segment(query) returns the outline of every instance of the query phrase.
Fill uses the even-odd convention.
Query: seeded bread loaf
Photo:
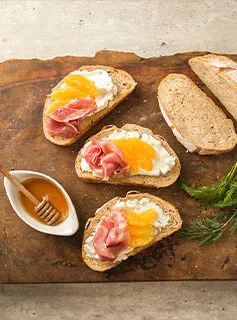
[[[151,199],[154,203],[158,205],[162,208],[164,212],[170,215],[170,219],[168,224],[166,227],[162,228],[160,232],[155,236],[151,242],[144,246],[134,248],[128,255],[128,257],[134,255],[147,248],[151,246],[157,242],[170,235],[181,228],[182,222],[178,209],[170,203],[158,197],[145,193],[139,193],[135,194],[129,194],[124,198],[116,197],[104,204],[101,208],[97,209],[95,217],[89,219],[86,225],[83,237],[82,246],[82,258],[85,263],[92,269],[96,271],[102,272],[110,269],[116,266],[123,261],[114,262],[108,261],[101,261],[97,259],[89,258],[86,254],[84,250],[84,245],[86,240],[93,232],[103,216],[107,215],[118,200],[129,200],[147,198]]]
[[[165,139],[158,135],[156,135],[150,130],[137,125],[131,124],[125,124],[122,128],[118,128],[112,125],[105,127],[98,133],[90,138],[87,142],[99,138],[105,138],[109,136],[114,130],[123,131],[121,130],[132,131],[136,131],[141,134],[146,133],[150,135],[161,142],[161,144],[169,153],[171,155],[175,157],[175,166],[169,171],[164,175],[162,174],[158,176],[136,175],[125,177],[111,177],[107,180],[103,180],[95,176],[90,172],[83,172],[81,169],[81,163],[83,148],[80,150],[76,159],[75,166],[77,174],[80,178],[86,181],[96,183],[104,183],[122,185],[130,185],[150,187],[155,187],[157,188],[169,186],[175,182],[179,176],[181,168],[180,162],[177,156]]]
[[[189,152],[195,152],[201,155],[214,154],[214,155],[224,153],[232,150],[236,145],[237,141],[237,137],[233,123],[230,119],[228,119],[222,110],[201,90],[186,76],[181,74],[169,74],[160,82],[158,89],[158,99],[161,112],[167,123],[171,128],[178,141],[186,147]]]
[[[237,63],[234,61],[226,57],[212,54],[202,56],[189,59],[189,64],[194,72],[195,72],[202,81],[213,93],[221,102],[233,117],[237,120]]]
[[[47,132],[45,124],[45,119],[47,111],[51,106],[53,101],[49,96],[46,100],[43,113],[43,130],[46,138],[51,142],[58,145],[62,146],[66,146],[70,145],[76,141],[95,124],[113,109],[121,102],[135,89],[136,83],[130,75],[126,72],[122,70],[107,66],[95,65],[90,66],[83,66],[79,68],[80,72],[84,70],[91,71],[98,69],[102,69],[108,72],[111,77],[113,82],[116,86],[118,91],[117,95],[115,96],[113,100],[109,101],[108,106],[98,112],[94,112],[88,116],[83,119],[80,125],[81,130],[79,134],[74,137],[64,137],[54,136]],[[63,79],[51,90],[53,91],[59,89],[63,83]]]

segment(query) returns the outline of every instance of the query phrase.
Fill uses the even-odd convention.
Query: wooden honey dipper
[[[0,170],[6,178],[12,182],[18,189],[21,192],[35,205],[35,209],[34,210],[38,215],[41,219],[44,222],[48,225],[55,225],[61,222],[62,216],[62,214],[56,209],[54,207],[48,199],[46,195],[41,202],[24,187],[16,178],[0,165]]]

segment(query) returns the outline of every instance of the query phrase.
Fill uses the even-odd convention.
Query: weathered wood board
[[[141,58],[131,53],[123,53],[107,51],[101,51],[94,57],[62,57],[47,61],[37,60],[10,60],[0,64],[0,118],[0,129],[1,162],[8,169],[25,169],[39,171],[51,176],[60,182],[68,192],[74,202],[80,222],[80,230],[72,237],[60,237],[43,234],[32,229],[16,216],[6,196],[1,178],[0,191],[0,281],[4,283],[82,282],[135,281],[160,280],[208,279],[237,279],[236,238],[224,238],[216,244],[199,247],[196,241],[182,239],[172,236],[132,258],[106,273],[98,273],[91,270],[81,260],[81,243],[83,228],[87,219],[94,215],[96,209],[114,196],[123,196],[133,187],[115,186],[100,184],[89,184],[79,180],[74,169],[74,162],[78,151],[88,137],[101,129],[104,125],[113,124],[120,126],[126,123],[135,123],[150,128],[156,133],[164,136],[180,158],[183,176],[190,182],[208,185],[215,182],[228,172],[232,165],[237,159],[237,150],[218,156],[202,156],[186,153],[186,149],[178,143],[161,115],[156,98],[157,86],[163,77],[172,72],[184,73],[196,82],[217,104],[221,106],[217,100],[190,69],[187,63],[189,58],[204,53],[196,52],[185,53],[166,57],[158,57],[147,59]],[[80,141],[71,146],[64,148],[56,146],[47,141],[43,135],[41,119],[44,102],[52,87],[69,72],[84,64],[105,64],[122,68],[130,73],[138,83],[137,88],[129,97],[86,134]],[[185,223],[191,218],[199,215],[201,209],[199,204],[188,196],[176,184],[159,190],[151,188],[136,188],[140,191],[146,191],[162,197],[177,206]],[[230,55],[236,61],[237,55]]]

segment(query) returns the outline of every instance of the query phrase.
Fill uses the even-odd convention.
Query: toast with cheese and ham
[[[170,203],[150,194],[144,193],[145,194],[130,192],[123,198],[117,197],[109,201],[96,211],[95,217],[89,219],[85,227],[82,245],[82,257],[84,261],[91,269],[101,272],[108,270],[116,266],[128,258],[153,245],[157,242],[170,235],[181,228],[182,222],[178,209]]]
[[[53,88],[51,93],[46,100],[43,113],[43,130],[46,138],[53,143],[62,146],[68,146],[76,141],[97,122],[107,114],[121,102],[134,90],[136,83],[133,79],[127,72],[107,66],[95,65],[90,66],[82,66],[77,70],[69,74],[63,79]]]
[[[177,179],[180,173],[181,166],[178,157],[166,141],[161,136],[153,134],[151,130],[132,124],[127,124],[120,128],[112,125],[103,128],[100,132],[90,138],[79,152],[75,164],[76,172],[80,178],[89,182],[128,185],[132,185],[152,187],[165,187],[174,183]]]
[[[223,111],[200,89],[196,86],[194,82],[186,76],[182,74],[168,74],[160,83],[158,89],[158,100],[161,112],[165,120],[172,130],[178,141],[186,147],[189,152],[195,152],[201,155],[206,155],[211,154],[215,155],[231,151],[236,146],[237,138],[233,122],[227,118]]]
[[[188,62],[192,69],[198,76],[202,81],[213,93],[221,102],[233,117],[237,120],[237,62],[234,61],[227,57],[213,54],[206,55],[192,58]]]

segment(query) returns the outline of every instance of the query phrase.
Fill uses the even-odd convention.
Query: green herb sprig
[[[213,243],[220,239],[228,228],[232,236],[237,230],[237,209],[227,211],[216,214],[208,214],[204,213],[202,218],[198,218],[191,221],[189,227],[185,227],[181,229],[178,233],[179,236],[185,238],[200,239],[199,245]]]
[[[229,230],[230,235],[233,235],[237,230],[237,207],[236,209],[237,202],[237,161],[228,174],[217,184],[210,186],[201,186],[197,187],[188,185],[183,178],[179,178],[179,183],[182,189],[184,189],[188,194],[204,204],[208,204],[213,207],[218,208],[233,207],[228,210],[220,212],[216,214],[210,214],[204,213],[201,218],[191,220],[189,227],[184,227],[177,233],[181,237],[195,239],[200,239],[199,245],[213,243],[222,237],[226,230]]]
[[[233,166],[229,173],[218,183],[214,185],[208,186],[199,186],[197,187],[188,185],[181,176],[180,180],[179,178],[179,183],[182,189],[183,189],[192,197],[199,201],[203,204],[208,204],[211,206],[219,208],[228,207],[232,206],[237,205],[237,161]]]

